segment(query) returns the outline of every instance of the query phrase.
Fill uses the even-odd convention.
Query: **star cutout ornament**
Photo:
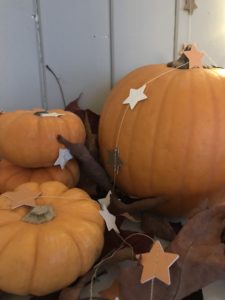
[[[108,230],[109,231],[113,229],[114,231],[115,229],[115,232],[119,233],[119,230],[116,224],[116,217],[109,212],[105,204],[104,206],[103,204],[102,209],[101,211],[100,209],[100,213],[104,220],[105,220],[106,226]]]
[[[112,192],[110,191],[109,191],[106,196],[105,198],[98,199],[98,201],[103,208],[103,206],[104,204],[107,208],[110,204],[110,201]]]
[[[193,11],[198,8],[198,7],[195,2],[195,0],[186,0],[185,3],[184,10],[188,11],[189,14],[193,14]]]
[[[12,209],[12,210],[22,206],[26,206],[35,207],[36,205],[35,199],[37,199],[41,194],[41,192],[33,192],[26,190],[20,190],[22,191],[8,192],[7,192],[1,195],[7,197],[9,200],[10,198],[10,209]]]
[[[138,102],[142,101],[148,98],[144,93],[145,87],[146,89],[146,85],[144,85],[138,89],[132,89],[131,87],[128,98],[126,98],[123,102],[123,104],[129,104],[131,109],[132,110],[133,110],[135,106],[136,106]]]
[[[185,51],[184,50],[184,54],[189,60],[189,69],[196,67],[202,68],[203,67],[202,60],[204,56],[204,53],[199,51],[198,50],[195,45],[192,45],[191,50]]]
[[[143,270],[141,276],[141,283],[145,283],[156,278],[168,285],[172,284],[171,283],[169,269],[176,261],[179,257],[179,255],[172,253],[164,252],[164,250],[160,242],[156,241],[153,245],[150,251],[151,252],[141,254],[139,257],[140,257],[140,262],[143,266]]]
[[[65,169],[64,168],[68,161],[72,159],[73,157],[68,149],[64,148],[60,148],[62,149],[59,149],[59,154],[57,160],[55,161],[54,166],[60,165],[61,169]]]

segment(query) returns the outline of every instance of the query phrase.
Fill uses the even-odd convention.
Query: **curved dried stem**
[[[111,213],[115,215],[119,215],[125,213],[136,213],[150,211],[157,207],[157,206],[166,202],[166,199],[165,199],[161,197],[154,197],[150,198],[140,199],[132,203],[128,204],[121,202],[115,194],[112,194],[110,204],[108,208]]]

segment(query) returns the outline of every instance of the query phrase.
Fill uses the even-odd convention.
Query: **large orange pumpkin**
[[[7,292],[22,295],[32,294],[35,295],[45,295],[63,288],[70,284],[80,276],[86,273],[91,267],[100,254],[103,246],[104,221],[99,213],[99,204],[90,199],[87,193],[77,188],[69,189],[61,183],[52,181],[41,184],[35,183],[28,183],[18,186],[15,191],[24,191],[41,192],[41,196],[35,200],[38,206],[33,209],[24,206],[13,210],[10,209],[10,201],[3,193],[0,197],[0,250],[1,254],[0,265],[0,289]]]
[[[24,168],[17,166],[6,160],[0,160],[0,193],[5,193],[3,192],[14,190],[17,186],[22,184],[28,182],[32,181],[40,183],[47,181],[52,181],[50,180],[58,181],[63,183],[70,188],[75,187],[78,182],[80,173],[79,171],[79,167],[75,159],[69,161],[63,170],[60,166],[49,167],[43,168]]]
[[[36,110],[31,111],[25,110],[19,110],[12,112],[7,112],[2,114],[0,120],[0,157],[6,159],[19,166],[32,168],[53,166],[58,156],[59,149],[64,147],[56,141],[56,136],[60,134],[73,143],[82,143],[85,139],[85,128],[80,118],[71,112],[60,110],[48,110],[49,113],[55,112],[63,115],[56,117],[52,116],[44,117],[43,114]]]
[[[213,68],[209,69],[197,68],[184,70],[169,68],[165,65],[148,65],[135,70],[120,80],[111,91],[101,114],[99,139],[102,158],[106,169],[113,179],[113,168],[108,162],[108,151],[115,148],[119,149],[120,158],[123,164],[116,178],[116,182],[122,190],[130,195],[138,197],[147,197],[157,195],[165,196],[170,201],[159,209],[159,212],[173,216],[180,216],[185,214],[197,205],[199,201],[225,184],[225,70]],[[147,81],[148,83],[144,92],[148,99],[138,103],[133,110],[121,103],[128,97],[130,88],[137,89],[143,86]]]

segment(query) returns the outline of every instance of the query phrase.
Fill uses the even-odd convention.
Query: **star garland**
[[[197,67],[202,68],[202,60],[204,56],[204,53],[199,51],[195,45],[191,45],[190,49],[187,51],[183,51],[184,55],[188,58],[188,62],[185,63],[175,68],[162,73],[144,83],[141,87],[136,89],[132,88],[129,91],[129,95],[125,100],[121,100],[123,105],[128,105],[127,109],[125,110],[120,123],[117,135],[115,147],[116,148],[108,150],[108,164],[113,168],[114,176],[114,187],[115,185],[116,178],[120,170],[123,165],[123,162],[120,156],[119,151],[119,140],[124,121],[127,114],[130,108],[131,113],[141,102],[143,103],[150,100],[149,96],[145,95],[145,91],[148,85],[163,76],[165,76],[169,73],[188,65],[190,69]]]

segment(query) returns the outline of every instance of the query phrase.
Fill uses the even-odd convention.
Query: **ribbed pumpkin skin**
[[[7,292],[19,295],[25,295],[29,294],[38,295],[45,295],[65,287],[72,283],[77,277],[86,273],[91,267],[100,254],[103,244],[104,223],[99,211],[99,205],[94,201],[89,198],[88,194],[78,188],[69,189],[64,185],[58,182],[47,182],[40,185],[37,183],[27,183],[20,186],[15,190],[28,189],[35,192],[41,190],[43,198],[38,198],[36,201],[38,205],[50,204],[53,206],[56,216],[53,220],[38,225],[24,222],[20,219],[29,211],[29,208],[22,207],[14,210],[0,209],[0,251],[1,255],[0,264],[0,289]],[[0,195],[0,208],[6,208],[10,201],[4,196]],[[61,197],[56,199],[55,195]]]
[[[0,122],[0,157],[6,159],[19,166],[31,168],[46,167],[53,166],[58,156],[59,149],[64,147],[56,141],[56,135],[60,134],[71,142],[83,143],[85,139],[85,129],[81,119],[74,114],[73,113],[61,110],[49,110],[49,112],[55,112],[62,113],[64,116],[56,117],[42,117],[34,115],[35,110],[31,111],[20,110],[12,112],[8,112],[1,115]]]
[[[18,186],[24,183],[29,182],[35,182],[42,183],[48,181],[52,181],[52,180],[61,182],[70,188],[75,187],[79,180],[80,173],[79,168],[77,163],[74,159],[69,161],[63,170],[60,166],[41,168],[23,168],[15,165],[6,160],[0,160],[0,194],[5,192],[14,190]]]
[[[108,158],[108,151],[118,146],[123,165],[117,177],[116,181],[122,190],[131,195],[139,197],[147,197],[155,195],[162,195],[170,199],[167,205],[163,205],[159,211],[169,216],[180,216],[185,214],[197,205],[199,201],[210,193],[225,185],[225,75],[224,70],[216,69],[194,69],[182,70],[169,68],[164,65],[148,65],[135,70],[118,82],[109,95],[102,112],[100,122],[99,142],[102,157],[106,169],[113,179],[113,170],[107,162]],[[131,88],[137,89],[156,76],[160,77],[149,84],[144,93],[148,96],[148,100],[140,101],[132,111],[129,107],[121,127],[120,136],[118,134],[122,119],[127,106],[121,103],[128,97]],[[159,76],[165,72],[169,72],[163,76]]]

